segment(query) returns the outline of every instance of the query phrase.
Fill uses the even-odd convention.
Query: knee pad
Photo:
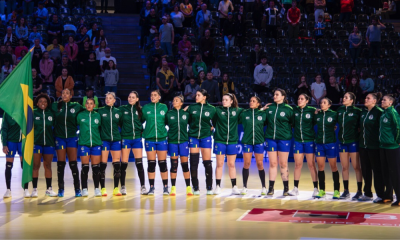
[[[148,160],[148,172],[150,173],[154,173],[155,171],[156,165],[156,161],[154,160]]]
[[[193,153],[195,154],[190,154],[190,169],[196,171],[197,171],[199,163],[199,153]]]
[[[204,160],[203,163],[204,167],[207,168],[212,167],[212,161],[210,160]]]
[[[11,173],[11,171],[13,167],[13,162],[6,162],[6,171],[5,169],[6,173]]]
[[[162,173],[169,171],[167,169],[167,165],[166,160],[159,160],[158,163],[161,174]]]
[[[114,176],[116,177],[120,177],[121,175],[121,166],[120,162],[113,162],[114,172]]]
[[[93,175],[99,175],[100,173],[100,165],[98,164],[94,164],[96,165],[92,165],[92,169]]]
[[[189,167],[188,162],[181,162],[182,170],[184,172],[189,172]]]
[[[76,161],[72,161],[70,162],[69,163],[69,164],[71,171],[78,171],[77,162]]]
[[[105,171],[107,167],[107,163],[100,163],[100,170],[101,178],[104,179],[105,177]]]
[[[58,161],[57,164],[57,172],[59,173],[64,172],[66,164],[66,162],[60,161]]]
[[[177,173],[178,163],[178,159],[171,159],[171,165],[170,172],[173,173]]]
[[[139,172],[144,171],[142,160],[142,158],[139,158],[135,159],[135,162],[137,169]],[[149,162],[150,164],[150,159]]]
[[[86,175],[88,175],[89,169],[89,164],[82,164],[82,173]]]

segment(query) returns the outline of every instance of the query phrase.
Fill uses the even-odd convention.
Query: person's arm
[[[270,69],[270,73],[267,80],[266,84],[268,85],[272,79],[273,75],[273,70],[271,66]]]
[[[58,77],[55,83],[55,87],[56,91],[61,93],[62,91],[63,90],[61,80],[62,82],[61,77]]]
[[[317,102],[318,99],[316,97],[314,93],[314,89],[312,89],[311,92],[312,98]]]
[[[73,46],[74,52],[72,56],[72,59],[75,60],[77,59],[78,52],[79,50],[78,51],[78,47],[75,43]]]
[[[257,66],[254,71],[253,75],[255,82],[254,80],[254,84],[259,85],[260,84],[260,80],[258,76]]]
[[[366,90],[366,92],[373,92],[374,88],[374,81],[370,78],[367,79],[368,87]]]
[[[174,44],[174,35],[175,37],[174,33],[174,29],[172,26],[171,37],[172,37],[171,40],[171,44]]]
[[[201,15],[200,17],[200,12],[201,11],[197,12],[196,16],[196,20],[195,21],[198,28],[200,28],[200,21]]]
[[[299,14],[300,12],[299,17],[294,24],[298,24],[300,22],[301,18],[301,13],[299,9]]]
[[[289,16],[289,15],[291,11],[291,10],[290,8],[287,12],[286,16],[287,16],[288,23],[291,24],[292,24],[292,22]]]
[[[156,81],[157,85],[161,91],[164,91],[166,89],[162,88],[162,87],[160,83],[160,78],[158,77],[157,76]]]
[[[1,130],[1,139],[3,146],[3,152],[6,154],[8,154],[8,150],[9,151],[7,146],[8,142],[8,127],[9,129],[7,118],[8,118],[6,113],[3,116],[3,120]]]
[[[366,34],[366,40],[368,44],[369,47],[370,45],[370,40],[369,42],[370,33],[370,29],[368,26]]]

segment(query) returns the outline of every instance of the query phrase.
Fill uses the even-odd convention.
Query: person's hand
[[[190,107],[188,106],[187,106],[182,110],[187,111],[187,109]]]
[[[269,108],[269,104],[270,105],[273,103],[270,103],[266,104],[263,108],[262,106],[261,110],[265,110]]]
[[[315,114],[319,114],[317,113],[321,111],[321,109],[316,109],[314,113]]]
[[[370,47],[370,42],[368,40],[368,47]]]
[[[215,130],[214,129],[213,125],[211,128],[211,131]],[[400,144],[399,143],[399,145],[400,145]]]
[[[316,102],[319,106],[320,103],[320,99],[317,99]]]
[[[173,45],[174,44],[174,40],[171,40],[171,44]]]
[[[7,155],[8,155],[9,151],[8,146],[3,146],[3,153]]]
[[[336,132],[337,129],[337,125],[335,125],[334,129]]]
[[[263,82],[259,84],[262,86],[264,86],[267,85]]]

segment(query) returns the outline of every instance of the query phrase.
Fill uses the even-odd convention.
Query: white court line
[[[252,210],[249,210],[247,211],[240,217],[235,221],[242,221],[242,219]]]

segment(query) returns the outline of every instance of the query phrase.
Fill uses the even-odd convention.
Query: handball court
[[[14,165],[12,183],[12,199],[0,199],[0,239],[130,239],[136,238],[155,239],[240,239],[400,239],[400,209],[384,205],[374,204],[370,202],[336,201],[331,200],[333,186],[330,169],[326,167],[327,200],[313,200],[311,196],[313,188],[311,178],[306,164],[304,165],[299,187],[300,197],[281,197],[283,185],[278,175],[275,186],[274,198],[260,197],[261,185],[254,161],[250,169],[248,186],[249,190],[247,195],[231,195],[231,185],[228,173],[228,168],[224,166],[224,175],[222,181],[223,194],[209,196],[205,195],[205,179],[203,165],[199,165],[199,176],[201,195],[188,197],[185,194],[185,185],[180,167],[177,179],[177,196],[163,196],[161,179],[157,167],[156,184],[156,192],[154,196],[139,195],[140,187],[134,163],[129,163],[127,174],[127,196],[112,197],[112,167],[110,162],[107,169],[106,182],[108,197],[95,198],[91,172],[89,176],[89,198],[74,198],[72,174],[67,166],[65,176],[65,198],[45,197],[45,184],[42,167],[40,171],[38,187],[39,198],[23,198],[23,191],[20,185],[22,173],[18,163]],[[353,196],[356,189],[355,172],[350,169],[350,190]],[[241,169],[244,163],[236,162],[238,188],[242,187]],[[53,163],[53,189],[57,192],[56,163]],[[289,163],[290,171],[290,190],[293,186],[293,177],[294,163]],[[366,216],[370,220],[352,221],[355,215]],[[3,181],[0,185],[0,195],[7,190]],[[268,172],[268,162],[264,162],[266,172]],[[4,172],[4,166],[0,164],[0,172]],[[268,185],[268,173],[265,179]],[[146,175],[146,187],[149,188]]]

